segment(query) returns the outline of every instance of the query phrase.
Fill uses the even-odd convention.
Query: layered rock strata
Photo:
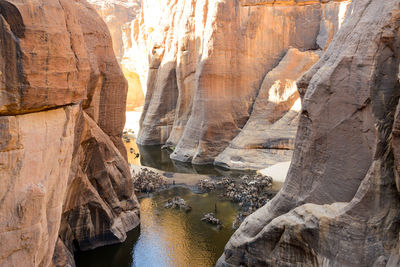
[[[105,24],[93,9],[84,1],[50,0],[43,1],[29,0],[0,1],[0,184],[0,266],[74,266],[72,252],[77,249],[88,249],[125,240],[125,232],[138,225],[138,203],[135,196],[124,147],[121,139],[125,115],[126,83],[112,50],[111,38]]]
[[[400,265],[399,238],[400,205],[399,201],[398,172],[399,101],[400,93],[399,77],[400,49],[400,1],[354,0],[350,7],[350,14],[330,46],[320,60],[298,83],[303,100],[303,104],[292,163],[283,188],[276,197],[245,220],[229,241],[217,266],[396,266]]]
[[[252,162],[254,155],[263,156],[264,167],[276,147],[286,148],[293,138],[293,133],[285,136],[286,140],[281,143],[259,129],[254,130],[252,126],[259,116],[263,119],[256,124],[269,124],[270,133],[275,129],[291,132],[296,121],[290,113],[285,117],[298,97],[292,95],[296,87],[294,81],[315,62],[316,56],[310,56],[310,50],[325,49],[334,34],[340,26],[348,5],[349,1],[244,1],[169,1],[164,5],[157,4],[157,0],[149,0],[144,3],[140,19],[134,29],[138,31],[135,44],[143,58],[140,62],[147,62],[144,67],[138,68],[145,72],[147,93],[138,141],[141,145],[167,144],[175,149],[170,157],[176,160],[198,164],[213,163],[215,159],[242,130],[243,135],[232,142],[230,148],[239,150],[254,149],[248,156],[246,151],[239,151],[240,157],[245,158],[242,163],[237,164],[232,151],[228,149],[217,161],[229,167],[248,168],[260,167],[260,162]],[[280,96],[269,104],[272,113],[269,118],[255,114],[254,119],[243,132],[242,129],[257,106],[267,105],[265,97],[275,94],[274,90],[280,91]],[[299,59],[302,66],[287,73],[287,77],[275,74],[284,66],[295,65]],[[159,20],[152,18],[146,4],[150,6],[162,6],[155,12],[161,14]],[[290,47],[306,54],[293,56],[292,52],[285,57]],[[277,90],[272,79],[276,79],[276,84],[280,83],[281,88]],[[258,140],[254,143],[244,141],[254,137]],[[291,154],[284,150],[283,161]],[[273,104],[278,104],[277,110],[273,111]],[[252,132],[251,136],[246,137],[248,132]]]

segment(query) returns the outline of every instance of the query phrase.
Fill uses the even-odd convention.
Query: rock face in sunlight
[[[347,18],[330,46],[317,64],[300,79],[298,83],[303,100],[303,104],[292,163],[284,187],[274,199],[246,219],[230,240],[217,266],[400,266],[399,224],[400,220],[399,185],[399,98],[400,94],[399,75],[400,51],[400,2],[396,0],[354,0],[350,7],[351,16]]]
[[[198,164],[215,163],[232,168],[260,168],[273,163],[272,156],[285,160],[290,158],[297,121],[296,113],[298,109],[296,87],[295,80],[318,59],[317,51],[327,47],[345,15],[349,1],[281,1],[277,4],[272,1],[208,1],[204,0],[170,1],[163,5],[158,0],[145,0],[141,15],[132,28],[135,38],[132,46],[136,51],[139,71],[147,91],[138,142],[144,145],[167,144],[175,149],[170,157],[176,160]],[[275,129],[286,134],[283,138],[277,138]],[[287,73],[280,71],[288,67]]]
[[[280,162],[291,160],[298,123],[299,113],[301,106],[296,80],[309,69],[320,57],[313,51],[300,52],[298,49],[291,48],[276,67],[266,75],[261,86],[250,117],[240,133],[232,140],[230,144],[215,160],[215,164],[225,167],[237,169],[246,168],[262,168],[267,164],[271,165]]]
[[[140,11],[142,0],[87,0],[97,11],[106,23],[110,31],[112,38],[114,51],[123,71],[128,83],[127,110],[132,110],[137,107],[143,106],[144,102],[144,95],[140,81],[140,78],[134,66],[130,60],[129,50],[132,46],[132,37],[131,28],[134,23],[137,16]]]
[[[125,240],[125,232],[138,225],[138,207],[126,158],[126,152],[121,139],[125,118],[125,106],[127,86],[114,55],[110,36],[105,24],[93,9],[84,1],[53,0],[43,1],[26,0],[10,1],[0,0],[0,189],[0,266],[61,266],[74,265],[72,252],[76,249],[88,249]]]
[[[125,31],[129,31],[130,24],[133,22],[140,11],[141,5],[141,0],[87,0],[96,10],[106,23],[110,31],[112,38],[114,51],[118,61],[120,61],[123,59],[125,46],[126,46],[125,42],[129,42],[129,40],[123,40],[131,36],[127,36]]]

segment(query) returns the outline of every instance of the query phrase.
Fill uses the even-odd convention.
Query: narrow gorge
[[[212,266],[225,267],[246,266],[400,266],[400,149],[400,0],[52,0],[0,0],[0,266],[127,266],[143,267]]]

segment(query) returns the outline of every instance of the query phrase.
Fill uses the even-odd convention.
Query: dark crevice
[[[7,1],[3,0],[0,0],[0,13],[5,19],[10,26],[11,30],[17,38],[24,38],[25,30],[25,25],[24,25],[22,17],[18,9],[12,4]]]

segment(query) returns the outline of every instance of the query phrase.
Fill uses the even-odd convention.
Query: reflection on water
[[[207,165],[193,165],[190,163],[186,163],[172,160],[170,157],[171,151],[165,149],[161,149],[162,145],[143,146],[136,144],[136,139],[134,135],[129,133],[124,135],[124,142],[128,156],[128,161],[130,164],[150,167],[167,172],[174,173],[179,173],[198,174],[220,176],[229,176],[234,177],[245,174],[254,173],[256,171],[243,171],[229,170],[218,167],[211,164]]]
[[[228,170],[212,165],[193,165],[189,163],[185,163],[177,161],[172,160],[170,157],[170,151],[165,149],[161,149],[161,145],[148,146],[144,146],[138,145],[139,152],[140,156],[140,165],[145,166],[151,167],[162,170],[167,172],[186,173],[200,174],[220,176],[236,176],[251,173],[248,171],[238,171]]]
[[[100,248],[92,251],[79,253],[76,258],[77,266],[93,267],[112,266],[126,267],[130,266],[141,267],[184,267],[188,266],[205,267],[214,266],[217,260],[222,253],[225,245],[233,233],[231,227],[238,207],[228,201],[220,201],[216,192],[205,194],[196,194],[188,189],[176,187],[156,194],[152,197],[141,198],[141,223],[140,230],[135,230],[129,233],[126,243]],[[164,208],[164,202],[177,195],[182,196],[193,209],[188,214],[178,210]],[[223,228],[220,230],[200,220],[205,213],[214,212],[214,203],[217,203],[217,217],[223,222]]]

